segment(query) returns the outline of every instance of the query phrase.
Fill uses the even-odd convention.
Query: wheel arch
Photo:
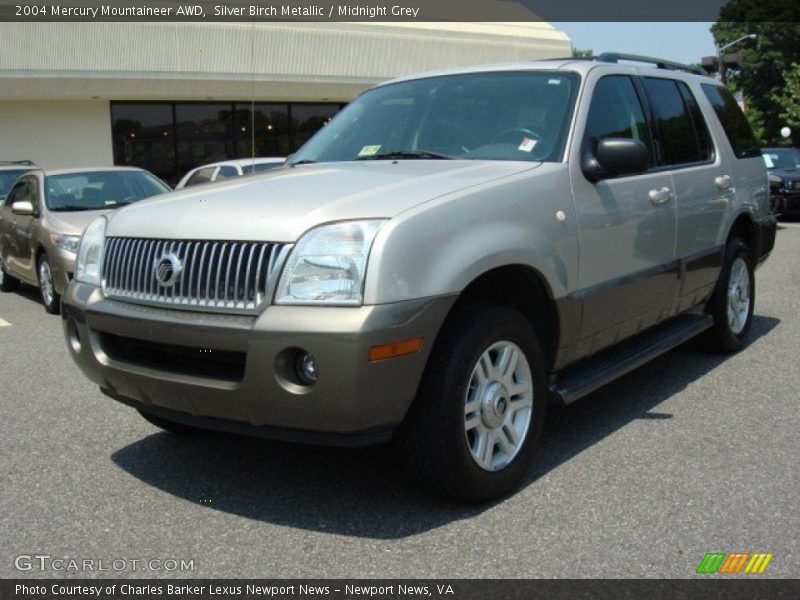
[[[507,264],[489,269],[474,278],[464,287],[445,319],[445,324],[454,315],[468,305],[485,305],[502,304],[518,310],[532,325],[547,360],[547,371],[551,370],[554,363],[561,333],[558,307],[545,277],[535,269],[527,265],[519,264]]]
[[[758,233],[758,228],[752,215],[748,212],[741,212],[733,221],[726,237],[726,245],[733,239],[737,238],[742,239],[751,251],[757,256],[760,254],[760,241]]]

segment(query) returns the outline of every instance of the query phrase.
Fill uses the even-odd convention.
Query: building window
[[[136,165],[148,170],[166,181],[171,181],[174,177],[176,169],[173,112],[172,104],[166,103],[141,103],[137,104],[115,103],[112,106],[112,129],[114,161],[118,165]]]
[[[294,151],[291,140],[290,133],[288,111],[288,105],[275,103],[236,103],[235,110],[237,125],[237,157],[246,158],[251,156],[266,157],[279,157],[286,156]],[[255,151],[253,152],[253,142],[255,142]]]
[[[142,102],[116,101],[111,103],[111,109],[114,161],[115,165],[131,165],[147,169],[174,186],[189,170],[208,163],[237,158],[255,157],[284,157],[294,152],[344,106],[340,104],[321,103],[211,102]]]
[[[340,109],[340,105],[322,104],[302,104],[298,103],[291,105],[291,121],[294,135],[293,139],[294,147],[292,151],[295,151],[310,138],[334,116]]]

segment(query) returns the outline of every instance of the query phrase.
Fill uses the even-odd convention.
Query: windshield
[[[0,200],[4,199],[17,179],[23,174],[29,171],[31,169],[15,169],[11,170],[0,170]]]
[[[577,73],[525,71],[514,72],[475,73],[421,79],[382,86],[369,91],[357,98],[324,127],[292,157],[291,163],[391,159],[434,159],[449,158],[483,160],[560,161],[578,82]]]
[[[126,205],[148,197],[170,191],[169,187],[150,173],[139,171],[99,171],[95,172],[81,172],[46,176],[46,187],[47,191],[46,200],[48,209],[52,211],[71,211],[108,209]]]
[[[794,170],[800,168],[800,151],[792,148],[766,149],[762,150],[763,155],[766,165],[769,170],[775,169],[790,170]]]
[[[274,162],[270,163],[258,163],[254,165],[250,164],[242,166],[242,170],[243,174],[248,174],[264,172],[270,170],[283,166],[283,162]]]

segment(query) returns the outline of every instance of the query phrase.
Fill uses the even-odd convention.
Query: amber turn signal
[[[424,339],[420,337],[388,344],[370,347],[368,353],[370,362],[388,359],[410,354],[417,352],[422,348]]]

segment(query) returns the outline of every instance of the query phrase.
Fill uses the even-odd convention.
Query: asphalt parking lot
[[[192,559],[195,570],[162,575],[186,577],[691,577],[706,551],[773,552],[766,576],[800,578],[800,446],[798,406],[800,255],[800,224],[783,225],[771,260],[759,271],[753,342],[743,353],[728,357],[706,355],[688,346],[677,349],[572,406],[549,411],[540,460],[519,492],[496,505],[469,508],[443,504],[408,487],[386,449],[333,450],[217,435],[183,438],[160,432],[131,410],[104,397],[73,365],[63,343],[59,318],[45,314],[35,290],[0,295],[0,577],[57,576],[114,576],[113,572],[80,573],[14,569],[15,557],[28,553],[80,559]],[[119,571],[119,576],[153,576],[142,569]]]

